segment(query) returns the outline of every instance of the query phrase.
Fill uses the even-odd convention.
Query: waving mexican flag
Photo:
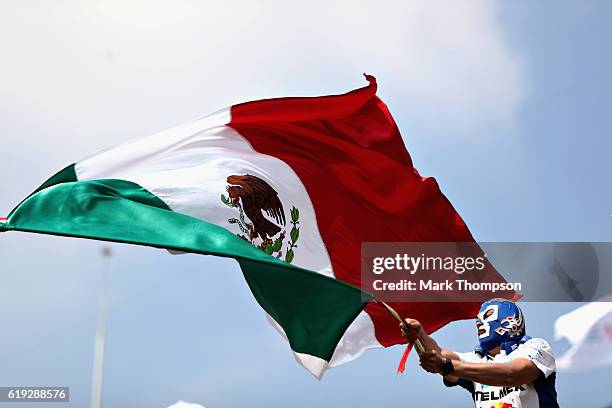
[[[174,128],[106,150],[69,166],[51,177],[0,222],[0,229],[79,237],[152,246],[174,250],[236,258],[255,297],[289,343],[299,362],[319,379],[328,366],[353,360],[369,348],[405,343],[394,319],[358,289],[360,282],[360,248],[362,242],[473,241],[470,232],[432,178],[424,178],[416,171],[388,109],[377,96],[375,78],[367,76],[370,85],[345,94],[310,98],[282,98],[243,103]],[[402,314],[421,320],[430,333],[452,320],[473,317],[479,308],[475,303],[399,303],[392,306]]]

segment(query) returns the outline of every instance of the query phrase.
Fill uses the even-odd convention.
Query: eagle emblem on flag
[[[248,174],[244,175],[228,175],[226,189],[228,196],[221,194],[221,200],[223,204],[238,211],[238,218],[228,218],[229,224],[236,224],[243,234],[238,233],[237,236],[257,247],[261,248],[265,252],[288,263],[292,262],[295,256],[294,250],[297,246],[297,242],[299,238],[299,210],[293,206],[290,211],[290,221],[291,225],[290,238],[287,244],[285,255],[283,260],[283,246],[286,235],[286,222],[285,211],[276,191],[264,180],[253,175]]]

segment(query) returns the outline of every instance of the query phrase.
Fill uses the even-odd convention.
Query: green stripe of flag
[[[53,177],[11,212],[7,222],[0,225],[1,229],[86,238],[143,245],[189,252],[236,258],[257,301],[283,328],[294,351],[311,355],[329,361],[339,340],[348,326],[364,307],[370,296],[353,286],[326,276],[287,264],[270,256],[221,227],[170,210],[163,201],[137,184],[123,180],[109,179],[86,181],[75,181],[74,168],[70,166]]]

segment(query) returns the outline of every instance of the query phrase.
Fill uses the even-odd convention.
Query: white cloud
[[[42,3],[35,11],[24,4],[4,8],[0,29],[0,47],[4,61],[0,68],[4,103],[19,107],[22,116],[36,115],[75,130],[74,137],[116,140],[122,139],[108,135],[131,125],[150,130],[249,98],[291,94],[341,91],[361,84],[358,74],[365,70],[379,76],[384,93],[395,95],[402,105],[394,110],[409,109],[411,116],[426,118],[428,126],[449,128],[459,133],[484,121],[512,119],[524,89],[521,65],[505,40],[498,23],[495,3],[481,1],[463,2],[401,1],[358,4],[354,2],[309,2],[299,5],[282,2],[206,3],[185,1],[152,2],[115,0],[102,2],[72,1]],[[43,127],[37,137],[39,141],[61,140],[62,135],[48,134]]]
[[[497,4],[485,1],[457,2],[445,1],[371,2],[308,2],[301,4],[281,2],[216,2],[116,0],[102,2],[76,1],[41,2],[34,8],[22,2],[4,6],[0,22],[0,90],[0,132],[4,151],[13,152],[3,165],[3,174],[20,174],[0,185],[0,193],[12,203],[0,203],[0,210],[4,211],[48,175],[62,167],[100,149],[139,136],[146,135],[239,101],[276,96],[342,92],[365,84],[359,75],[365,71],[378,76],[381,93],[407,134],[434,134],[456,139],[485,133],[490,124],[512,125],[524,92],[522,66],[505,39],[497,20]]]

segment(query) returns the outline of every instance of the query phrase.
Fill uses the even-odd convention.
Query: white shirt
[[[535,408],[552,407],[557,408],[555,384],[555,373],[556,369],[555,358],[549,345],[545,340],[538,338],[532,338],[522,344],[508,355],[503,351],[495,356],[482,356],[476,352],[456,353],[462,361],[473,363],[510,363],[513,359],[522,358],[530,360],[544,374],[534,382],[515,387],[501,387],[485,385],[463,379],[456,383],[445,382],[446,386],[460,385],[472,393],[476,408]]]

